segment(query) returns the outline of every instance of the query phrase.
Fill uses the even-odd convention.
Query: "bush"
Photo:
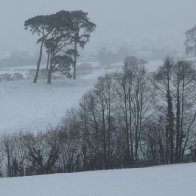
[[[8,73],[3,73],[5,74],[0,74],[0,81],[11,81],[20,80],[24,80],[24,76],[20,73],[14,73],[13,75]]]
[[[0,81],[11,81],[12,79],[12,75],[8,73],[3,73],[5,74],[0,74]]]
[[[19,73],[14,73],[12,77],[12,80],[24,80],[24,78],[23,74]]]

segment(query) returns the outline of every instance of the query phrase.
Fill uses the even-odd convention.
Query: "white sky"
[[[97,24],[97,29],[92,38],[88,48],[89,49],[99,48],[103,46],[116,48],[125,43],[128,45],[139,46],[146,46],[150,45],[156,47],[183,48],[184,38],[184,32],[196,24],[196,0],[0,0],[0,23],[1,27],[0,34],[0,57],[14,50],[22,50],[30,52],[36,50],[35,40],[30,32],[25,31],[23,26],[25,20],[36,15],[54,13],[61,10],[83,10],[89,12],[90,19]]]

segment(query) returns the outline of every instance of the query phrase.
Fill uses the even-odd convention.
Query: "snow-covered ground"
[[[0,195],[5,196],[196,196],[196,162],[191,164],[183,164],[167,166],[152,167],[148,168],[134,169],[112,170],[104,171],[88,172],[68,174],[59,174],[40,176],[29,177],[7,178],[0,179]]]
[[[12,81],[6,82],[0,82],[0,133],[5,132],[30,131],[36,131],[45,130],[51,126],[55,126],[60,122],[61,118],[65,116],[66,110],[78,105],[80,99],[83,94],[93,87],[97,80],[97,77],[105,73],[114,71],[120,69],[123,63],[118,63],[111,66],[101,66],[96,62],[91,64],[93,69],[88,73],[88,72],[75,81],[67,79],[58,80],[54,80],[52,85],[48,85],[43,81],[38,81],[38,84],[33,84],[31,80]],[[18,67],[0,67],[0,73],[8,73],[12,74],[16,72],[20,72],[24,75],[28,73],[29,70],[33,68],[33,66],[22,66]],[[146,66],[148,70],[153,71],[160,65],[162,61],[150,61]]]
[[[47,85],[45,81],[38,81],[38,84],[33,84],[31,80],[12,81],[6,82],[0,82],[0,133],[4,132],[11,133],[9,132],[26,131],[36,131],[45,130],[52,126],[56,126],[62,118],[65,116],[66,110],[78,105],[80,99],[83,94],[93,87],[97,80],[97,77],[105,73],[114,71],[116,67],[107,68],[94,63],[92,73],[82,76],[78,79],[76,81],[69,79],[54,80],[52,85]],[[13,73],[17,71],[23,74],[33,67],[29,67],[24,67],[8,68],[4,68],[0,69],[0,73]]]
[[[0,89],[0,106],[1,110],[0,115],[0,132],[31,131],[37,131],[45,129],[49,126],[53,126],[57,124],[61,118],[65,115],[66,109],[76,105],[83,93],[92,87],[94,81],[89,80],[65,81],[61,80],[55,81],[53,85],[48,85],[43,82],[36,84],[32,84],[32,81],[28,80],[23,81],[7,82],[1,82]]]

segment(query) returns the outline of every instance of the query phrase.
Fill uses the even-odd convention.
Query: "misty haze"
[[[0,196],[121,196],[196,196],[196,35],[196,0],[190,0],[50,0],[0,0],[0,22],[1,26],[0,47],[0,180]]]

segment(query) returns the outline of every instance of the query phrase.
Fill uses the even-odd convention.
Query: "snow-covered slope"
[[[68,174],[59,174],[42,176],[26,177],[22,177],[7,179],[9,178],[0,179],[0,195],[5,196],[196,196],[196,163],[185,164],[165,166],[137,169],[111,170],[106,171],[88,172]]]

